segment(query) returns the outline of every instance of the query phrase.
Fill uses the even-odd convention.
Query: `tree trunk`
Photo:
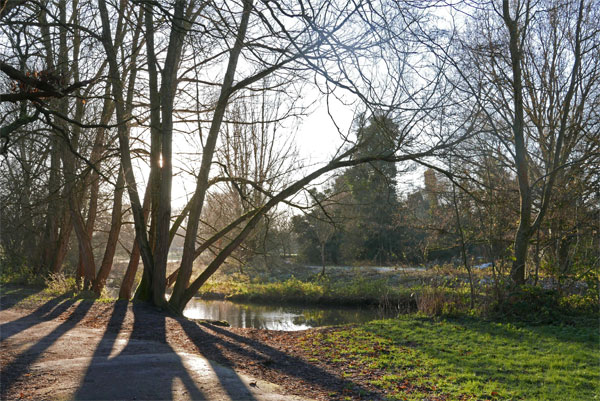
[[[151,272],[154,268],[154,264],[152,252],[149,245],[142,204],[141,205],[131,159],[128,127],[124,124],[119,124],[117,131],[119,139],[119,145],[121,160],[124,172],[125,180],[133,214],[136,232],[136,236],[140,247],[140,252],[146,269]],[[119,71],[119,65],[117,60],[116,51],[111,38],[111,26],[105,0],[98,0],[99,13],[102,23],[102,43],[106,52],[109,65],[109,76],[115,100],[115,108],[118,121],[124,122],[128,120],[128,113],[125,107],[123,93],[123,86]]]
[[[127,300],[131,299],[133,286],[139,263],[140,255],[140,250],[138,240],[136,235],[131,253],[129,262],[123,279],[120,287],[119,296],[119,300]],[[149,182],[146,189],[143,206],[144,220],[144,224],[146,224],[148,218],[151,199],[150,193],[151,189],[151,183]]]
[[[325,277],[325,242],[321,242],[320,247],[321,253],[321,257],[322,267],[321,276]]]
[[[63,215],[61,219],[60,227],[60,231],[58,237],[57,243],[51,245],[56,249],[54,254],[54,258],[52,262],[51,268],[51,272],[55,274],[62,272],[63,263],[67,253],[69,246],[69,242],[72,229],[72,223],[70,213],[68,209],[67,209],[63,211]]]
[[[509,44],[512,74],[514,118],[512,127],[515,148],[514,155],[520,194],[520,220],[514,243],[515,258],[511,272],[511,278],[517,284],[523,284],[525,279],[525,265],[530,236],[531,204],[531,197],[528,172],[527,150],[525,145],[524,128],[523,89],[521,64],[523,56],[521,45],[521,34],[519,24],[516,17],[512,20],[510,13],[509,0],[503,0],[503,18],[509,34]],[[517,9],[516,13],[521,12]]]
[[[536,241],[534,258],[535,266],[534,286],[538,286],[539,274],[539,270],[541,262],[540,251],[540,232],[539,227],[536,231]]]
[[[174,306],[176,311],[183,308],[188,301],[187,291],[192,272],[192,268],[195,257],[195,246],[199,222],[208,185],[208,178],[216,144],[226,108],[228,103],[239,57],[243,46],[252,6],[252,0],[243,0],[244,9],[238,30],[235,43],[230,53],[227,69],[223,81],[220,94],[203,151],[202,159],[193,202],[190,211],[184,245],[183,254],[176,283],[169,303]]]
[[[471,268],[468,262],[467,254],[466,249],[466,243],[464,233],[461,222],[457,199],[456,194],[456,185],[452,181],[452,191],[454,208],[456,220],[457,230],[459,234],[461,253],[463,260],[464,265],[468,273],[470,289],[470,309],[474,309],[474,300],[475,296],[473,279],[472,272]]]
[[[100,296],[112,267],[122,221],[121,217],[122,213],[122,200],[124,189],[124,177],[121,169],[119,167],[119,172],[115,190],[111,219],[111,226],[103,259],[101,266],[93,284],[93,290],[97,296]]]
[[[56,273],[61,268],[64,255],[59,254],[64,245],[59,235],[61,218],[61,207],[59,199],[60,191],[60,146],[56,135],[51,135],[50,142],[50,168],[48,184],[48,206],[46,214],[46,221],[43,241],[41,246],[39,269],[43,268],[47,271]],[[46,10],[42,6],[38,15],[45,52],[45,61],[47,66],[50,70],[54,70],[54,54],[50,39],[49,26],[46,19]]]
[[[39,271],[54,271],[54,261],[56,257],[57,244],[59,244],[60,217],[60,204],[59,200],[60,186],[60,174],[59,170],[60,164],[60,156],[56,137],[52,135],[51,142],[51,158],[50,171],[48,185],[48,207],[46,215],[46,221],[43,240],[42,240],[40,252]]]
[[[527,229],[527,225],[522,216],[517,232],[514,243],[514,259],[510,274],[514,283],[518,285],[524,284],[525,280],[525,268],[530,236]]]
[[[76,204],[74,199],[70,200],[71,217],[75,231],[79,244],[80,253],[83,260],[84,268],[84,278],[83,289],[85,290],[90,289],[95,277],[95,262],[91,242],[91,238],[87,236],[87,233],[85,229],[85,224]]]
[[[119,290],[118,300],[127,300],[131,299],[133,286],[139,263],[140,256],[140,252],[138,242],[136,237],[133,247],[128,265]]]

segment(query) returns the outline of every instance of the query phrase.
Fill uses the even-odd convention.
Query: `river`
[[[233,327],[289,331],[303,330],[314,327],[354,323],[363,323],[371,320],[394,317],[396,312],[386,312],[376,308],[325,307],[311,306],[273,306],[253,304],[243,304],[226,301],[207,301],[196,298],[189,303],[184,311],[184,315],[189,318],[196,319],[225,320]]]

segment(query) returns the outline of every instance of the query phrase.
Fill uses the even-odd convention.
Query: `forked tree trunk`
[[[158,80],[157,61],[155,52],[153,10],[153,4],[147,4],[144,8],[144,23],[146,30],[146,45],[148,64],[148,84],[150,104],[150,132],[151,136],[150,163],[150,174],[144,200],[144,208],[146,208],[146,199],[150,200],[150,212],[149,245],[153,256],[156,250],[156,225],[158,218],[158,208],[160,200],[160,160],[161,144],[160,97],[158,89]],[[143,276],[135,294],[135,299],[146,301],[152,301],[152,280],[153,270],[144,263]],[[126,276],[132,285],[138,263],[132,265],[134,253],[132,255]],[[134,250],[139,253],[140,247]],[[138,241],[138,234],[135,239]]]
[[[140,201],[136,180],[133,169],[130,151],[129,138],[129,132],[126,124],[119,124],[117,130],[119,141],[119,146],[121,161],[123,168],[127,190],[131,204],[135,227],[137,240],[139,244],[141,256],[146,269],[151,272],[154,270],[154,262],[148,239],[144,216],[143,207]],[[101,40],[106,53],[109,66],[109,76],[115,101],[115,108],[118,121],[124,122],[128,120],[129,114],[125,106],[123,91],[123,83],[119,71],[119,66],[117,58],[116,51],[111,35],[111,26],[105,0],[99,0],[98,3],[99,12],[102,24],[102,33]]]
[[[561,166],[567,162],[567,154],[563,150],[563,144],[569,128],[569,117],[571,112],[572,100],[576,91],[580,73],[582,52],[581,48],[584,1],[580,0],[574,38],[573,61],[570,77],[570,81],[559,111],[560,123],[553,142],[554,149],[549,149],[552,155],[546,167],[546,177],[543,185],[541,204],[534,220],[532,216],[532,188],[529,181],[528,172],[528,153],[525,143],[525,135],[522,64],[524,60],[522,45],[527,32],[531,9],[528,3],[523,10],[516,9],[514,20],[510,14],[510,0],[502,0],[502,16],[509,35],[509,45],[512,74],[514,118],[513,124],[514,148],[514,156],[520,195],[520,220],[514,243],[514,260],[511,272],[511,277],[514,283],[518,285],[525,283],[525,272],[529,243],[534,232],[539,229],[549,205],[555,181]],[[519,21],[519,13],[525,12],[524,20]],[[555,100],[560,103],[560,99]]]
[[[185,2],[184,0],[176,0],[174,8],[174,12],[167,53],[162,72],[162,78],[160,94],[161,126],[161,155],[162,167],[160,171],[160,198],[157,212],[156,231],[156,247],[154,256],[154,267],[152,279],[152,289],[153,303],[158,306],[165,304],[166,276],[166,271],[169,248],[169,237],[171,213],[172,165],[173,110],[177,83],[177,73],[182,52],[184,39],[188,28],[183,18]]]
[[[86,224],[86,232],[91,239],[94,231],[94,227],[97,215],[99,190],[100,184],[100,177],[96,170],[100,170],[102,162],[102,155],[105,149],[105,136],[106,130],[103,126],[97,129],[90,157],[90,162],[95,166],[95,170],[90,171],[89,175],[85,181],[84,186],[89,186],[89,200]],[[105,99],[103,105],[100,121],[100,125],[105,125],[109,122],[114,110],[114,105],[110,98],[110,85],[107,85],[104,93]],[[78,277],[83,277],[83,264],[80,257],[78,272]]]
[[[80,252],[84,267],[84,289],[90,288],[95,275],[95,265],[91,243],[91,237],[87,235],[83,218],[79,209],[75,171],[76,167],[75,157],[70,148],[77,149],[80,128],[76,125],[70,134],[68,125],[60,120],[59,125],[59,133],[66,143],[62,145],[62,155],[65,180],[65,189],[72,222],[77,236]],[[63,77],[69,77],[71,71],[76,79],[78,75],[78,56],[79,42],[75,33],[73,45],[73,50],[75,58],[73,65],[69,62],[67,34],[66,29],[60,29],[59,38],[58,69]],[[60,0],[58,3],[60,23],[66,25],[67,20],[67,0]],[[63,115],[69,115],[69,98],[65,97],[59,100],[58,108]],[[83,102],[76,103],[75,121],[81,120],[83,113]],[[77,10],[73,11],[76,17]]]

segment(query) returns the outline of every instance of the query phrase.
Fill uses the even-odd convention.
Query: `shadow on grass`
[[[42,291],[43,287],[27,287],[7,284],[0,286],[0,310],[8,309],[12,307],[21,301]]]
[[[554,324],[534,324],[516,320],[502,319],[494,319],[486,320],[473,317],[463,317],[459,318],[451,318],[445,319],[449,322],[480,333],[495,336],[502,336],[513,340],[522,339],[524,335],[527,340],[533,343],[537,341],[537,336],[555,340],[581,343],[591,347],[597,347],[600,340],[600,334],[597,329],[598,323],[598,318],[582,317],[569,319],[568,322],[558,321]]]
[[[525,396],[535,399],[558,399],[557,394],[563,394],[562,399],[572,399],[577,394],[582,396],[576,399],[592,399],[591,388],[599,377],[593,367],[598,365],[598,333],[593,327],[531,326],[524,324],[486,321],[470,317],[446,319],[439,321],[429,318],[413,317],[406,323],[375,322],[367,330],[397,343],[410,339],[418,342],[416,349],[428,360],[427,368],[434,370],[428,373],[461,378],[452,385],[465,386],[477,392],[495,385],[500,388],[492,388],[503,396],[519,398]],[[488,398],[491,394],[477,394]],[[512,392],[511,396],[502,393]]]

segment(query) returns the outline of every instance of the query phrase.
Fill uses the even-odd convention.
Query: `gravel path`
[[[0,311],[1,364],[0,389],[2,399],[60,399],[203,400],[272,400],[381,399],[380,394],[342,377],[342,373],[309,358],[299,345],[305,333],[226,328],[208,324],[202,324],[183,318],[167,317],[161,312],[143,304],[121,302],[103,303],[56,298],[34,309],[17,309],[13,307]],[[12,305],[3,298],[3,307]]]

